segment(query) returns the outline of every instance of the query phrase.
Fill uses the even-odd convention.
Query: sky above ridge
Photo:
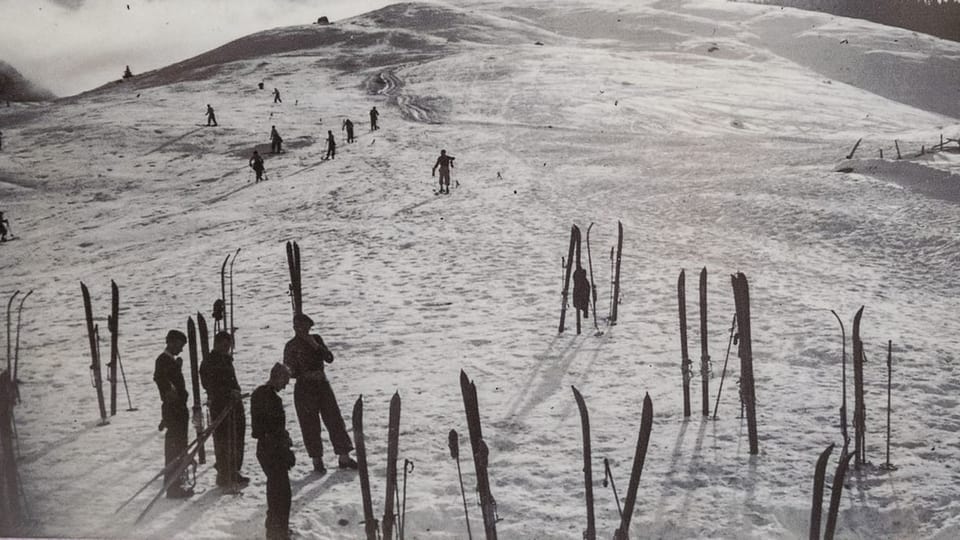
[[[274,27],[310,23],[325,15],[332,21],[360,14],[393,3],[389,0],[32,0],[0,0],[0,59],[9,62],[27,78],[63,97],[94,88],[121,76],[127,64],[135,74],[158,68],[193,56],[247,34]]]

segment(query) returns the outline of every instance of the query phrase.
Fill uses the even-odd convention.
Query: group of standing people
[[[323,459],[322,428],[326,427],[340,469],[357,469],[357,463],[350,455],[354,448],[335,395],[325,372],[325,364],[333,363],[334,357],[320,335],[309,333],[314,323],[310,317],[298,313],[293,320],[294,336],[285,346],[282,361],[271,368],[268,380],[251,394],[251,435],[257,442],[256,456],[266,477],[267,515],[265,520],[267,540],[287,540],[291,535],[288,527],[291,502],[289,471],[295,464],[292,439],[286,429],[284,408],[279,392],[285,388],[291,378],[295,379],[294,404],[304,443],[315,473],[321,475],[327,472]],[[213,349],[199,367],[200,380],[207,394],[210,417],[216,424],[213,431],[216,477],[217,486],[230,489],[244,488],[250,480],[240,472],[243,464],[246,417],[240,385],[237,379],[232,353],[233,341],[230,332],[222,331],[214,336]],[[164,452],[166,496],[173,499],[190,498],[194,492],[185,475],[176,476],[182,459],[187,459],[189,414],[187,407],[188,396],[179,355],[187,343],[187,337],[179,330],[170,330],[166,337],[166,347],[156,360],[154,377],[161,399],[161,430],[165,429]],[[202,418],[193,418],[195,425],[202,425]]]

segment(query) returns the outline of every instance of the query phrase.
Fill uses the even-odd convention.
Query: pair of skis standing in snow
[[[589,317],[589,307],[592,299],[595,326],[597,335],[601,335],[597,318],[596,302],[597,296],[596,286],[593,277],[592,257],[590,250],[589,234],[593,223],[588,226],[587,235],[588,264],[590,271],[590,276],[588,280],[586,270],[582,267],[581,256],[581,233],[579,227],[574,224],[571,228],[571,235],[568,256],[562,260],[562,266],[565,270],[563,279],[562,304],[559,328],[560,333],[564,333],[571,275],[573,279],[573,305],[576,311],[577,334],[581,334],[581,313],[585,318]],[[615,256],[611,248],[611,291],[610,312],[607,320],[611,326],[616,324],[619,299],[620,267],[623,239],[623,230],[622,223],[618,222],[618,242]],[[574,270],[574,260],[576,265],[576,270]]]

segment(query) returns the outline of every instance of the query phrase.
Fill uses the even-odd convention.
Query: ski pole
[[[622,518],[623,513],[619,499],[610,467],[608,458],[604,458],[605,475],[604,479],[602,483],[606,488],[608,479],[614,495],[618,510],[618,515]]]
[[[132,406],[132,401],[129,392],[129,390],[119,351],[117,353],[117,363],[120,371],[128,401],[128,411],[134,411],[139,410]]]
[[[463,483],[459,455],[459,438],[456,429],[451,429],[448,436],[448,443],[452,458],[456,460],[457,465],[463,503],[466,520],[468,536],[468,539],[472,540],[472,535],[470,527],[468,508],[465,496],[465,491]]]
[[[892,381],[892,340],[888,340],[888,356],[887,360],[888,374],[887,397],[887,430],[886,453],[886,463],[881,467],[887,470],[894,470],[898,469],[890,461],[891,421],[891,403]]]
[[[736,328],[736,314],[734,314],[731,325],[730,336],[724,362],[721,378],[718,389],[718,393],[715,404],[713,419],[716,420],[718,407],[726,372],[727,365],[731,348],[734,338],[734,332]]]
[[[412,473],[414,469],[414,461],[405,458],[404,463],[403,490],[403,497],[401,507],[401,516],[399,522],[399,540],[404,540],[405,522],[405,508],[407,496],[406,497],[407,479],[408,473]]]

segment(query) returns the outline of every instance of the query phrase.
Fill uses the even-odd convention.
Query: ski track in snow
[[[849,35],[851,47],[886,48],[902,31],[824,15],[713,1],[623,4],[610,0],[591,7],[535,2],[524,8],[405,5],[330,27],[354,34],[353,42],[239,61],[209,77],[147,88],[115,86],[10,116],[0,160],[0,193],[18,241],[4,246],[0,290],[37,289],[25,306],[20,368],[22,403],[15,408],[26,493],[36,535],[157,538],[261,536],[265,482],[248,437],[244,469],[253,482],[237,497],[217,490],[208,464],[200,467],[199,494],[189,502],[161,500],[141,525],[132,525],[156,485],[116,516],[114,510],[159,469],[163,448],[152,368],[165,332],[213,305],[224,255],[242,247],[235,269],[238,378],[248,391],[262,383],[290,335],[285,241],[301,245],[304,305],[337,358],[327,370],[344,414],[362,393],[375,509],[382,512],[388,401],[396,389],[403,398],[399,455],[416,463],[408,484],[407,533],[416,538],[462,538],[465,532],[456,469],[445,443],[448,429],[458,430],[468,504],[475,480],[457,376],[462,367],[476,384],[502,538],[580,538],[584,520],[580,424],[570,385],[582,391],[590,413],[596,481],[608,456],[622,501],[627,488],[644,392],[654,400],[654,425],[632,526],[634,534],[662,538],[806,538],[814,462],[825,445],[838,442],[840,333],[829,309],[838,310],[849,332],[854,311],[864,304],[869,466],[849,474],[844,491],[837,538],[952,538],[960,531],[960,473],[953,471],[960,420],[955,307],[960,196],[948,184],[960,170],[955,154],[912,155],[940,131],[957,138],[958,120],[903,105],[834,80],[783,51],[790,33],[766,47],[764,37],[786,28],[807,40]],[[750,279],[761,455],[751,458],[737,403],[738,357],[733,346],[716,421],[700,419],[697,270],[708,267],[712,411],[734,311],[729,275],[742,270]],[[332,470],[324,478],[311,475],[289,389],[282,393],[295,452],[291,526],[306,538],[359,538],[362,515],[356,474]],[[572,308],[563,335],[555,334],[570,223],[589,225],[601,323],[608,312],[610,259],[618,218],[625,229],[620,322],[597,338],[590,318],[578,337]],[[122,387],[110,425],[97,427],[78,280],[89,285],[105,358],[110,278],[120,285],[121,354],[136,411],[128,412]],[[683,420],[675,277],[686,269],[693,418]],[[894,342],[892,473],[882,472],[887,338]],[[285,137],[286,153],[265,156],[269,181],[254,184],[245,162],[254,147],[265,150],[271,124]],[[456,157],[451,196],[432,195],[438,181],[428,174],[441,147]],[[598,533],[607,535],[619,522],[611,490],[595,483]],[[917,37],[923,55],[960,57],[958,45]],[[899,163],[873,158],[895,138],[912,153]],[[194,128],[208,102],[216,106],[220,127]],[[335,160],[322,160],[327,129],[341,139]],[[347,144],[337,128],[348,115],[356,123],[357,143]],[[364,119],[373,104],[380,108],[382,130],[370,132]],[[389,21],[415,29],[382,36],[376,29]],[[282,89],[285,101],[274,105],[260,79]],[[479,531],[480,509],[470,504],[472,528]],[[841,160],[861,136],[857,159]],[[410,49],[416,35],[432,48]]]

